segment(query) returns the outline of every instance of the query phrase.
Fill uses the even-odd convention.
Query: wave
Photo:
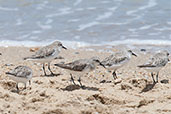
[[[75,48],[91,46],[100,46],[107,45],[111,46],[122,45],[131,45],[129,46],[138,45],[145,45],[162,46],[170,46],[171,44],[171,40],[145,40],[131,39],[128,39],[124,40],[120,40],[108,42],[95,43],[97,44],[92,43],[77,41],[72,41],[60,40],[64,45],[70,48],[74,48],[75,50]],[[54,41],[40,41],[42,42],[34,41],[18,41],[6,40],[2,40],[4,41],[0,41],[0,46],[4,47],[15,46],[31,47],[42,46],[47,45],[53,42]]]
[[[132,39],[128,39],[124,40],[120,40],[111,42],[109,45],[117,45],[121,44],[136,45],[159,45],[160,46],[161,45],[165,46],[163,45],[171,45],[171,40],[146,40]]]
[[[44,46],[49,44],[53,42],[54,41],[46,41],[48,40],[44,41],[18,41],[6,40],[2,40],[4,41],[0,41],[0,46],[2,47],[17,46],[29,47]],[[66,47],[75,48],[89,46],[93,45],[92,44],[84,42],[70,41],[63,41],[57,40],[63,43]]]

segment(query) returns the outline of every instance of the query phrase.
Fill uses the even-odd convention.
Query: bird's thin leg
[[[154,77],[153,72],[151,72],[152,80],[153,78],[153,83],[155,83],[155,81]]]
[[[159,72],[157,72],[156,77],[156,83],[158,83],[158,78]]]
[[[29,85],[31,85],[31,80],[29,80]]]
[[[117,80],[117,76],[115,71],[114,70],[112,74],[115,81],[116,78]]]
[[[57,74],[53,73],[50,67],[50,61],[48,64],[48,68],[51,73],[51,76],[57,76],[61,74]]]
[[[52,76],[54,76],[54,74],[51,69],[50,66],[50,61],[48,64],[48,69],[51,73]]]
[[[83,88],[83,86],[81,82],[81,78],[79,76],[78,82],[80,83],[80,87]]]
[[[70,74],[72,83],[75,85],[76,85],[76,84],[72,75],[73,74]]]
[[[45,69],[45,63],[43,63],[43,67],[44,75],[47,76]]]

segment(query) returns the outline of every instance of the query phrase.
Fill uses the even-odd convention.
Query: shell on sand
[[[35,52],[40,48],[36,47],[34,48],[30,48],[30,52]]]

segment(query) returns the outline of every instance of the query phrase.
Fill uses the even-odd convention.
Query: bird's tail
[[[148,65],[142,65],[136,66],[140,68],[151,67],[156,67],[154,65],[150,65],[146,64]]]
[[[15,75],[14,74],[10,72],[6,72],[5,74],[11,75]]]
[[[142,68],[146,67],[144,65],[140,65],[136,67]]]
[[[32,58],[30,57],[27,57],[23,58],[23,60],[27,60]]]
[[[64,64],[58,63],[60,64],[55,64],[53,65],[60,67],[60,68],[64,68],[68,67]]]
[[[54,64],[55,66],[62,67],[64,65],[60,64]]]

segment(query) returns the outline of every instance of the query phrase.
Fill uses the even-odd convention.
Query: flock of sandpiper
[[[96,57],[95,57],[88,59],[81,59],[68,63],[63,63],[53,64],[56,66],[62,68],[66,70],[70,73],[71,79],[74,85],[76,85],[75,81],[74,80],[73,75],[78,75],[78,80],[80,87],[84,88],[81,82],[81,77],[80,77],[82,73],[87,73],[96,69],[96,66],[101,66],[108,70],[113,71],[113,78],[115,79],[117,78],[116,71],[118,69],[125,65],[130,60],[132,55],[137,57],[137,55],[130,50],[124,50],[112,54],[108,57],[107,57],[102,61],[101,61]],[[43,67],[44,75],[47,76],[47,74],[45,70],[45,63],[48,63],[48,69],[51,73],[52,76],[57,75],[52,72],[50,65],[50,62],[55,59],[54,58],[58,57],[60,52],[62,48],[67,50],[67,48],[63,46],[61,42],[57,41],[56,41],[51,44],[41,48],[35,52],[35,54],[29,57],[25,57],[24,60],[31,60],[42,63]],[[156,53],[152,56],[149,59],[145,64],[137,66],[137,67],[142,68],[150,72],[153,80],[153,84],[158,82],[158,77],[160,69],[164,67],[169,61],[169,53],[165,50]],[[17,82],[16,87],[18,92],[19,90],[18,83],[23,83],[26,89],[26,84],[27,82],[31,83],[31,79],[33,74],[32,69],[26,66],[18,66],[10,72],[6,72],[10,78]],[[156,75],[156,81],[154,78],[154,72]]]

